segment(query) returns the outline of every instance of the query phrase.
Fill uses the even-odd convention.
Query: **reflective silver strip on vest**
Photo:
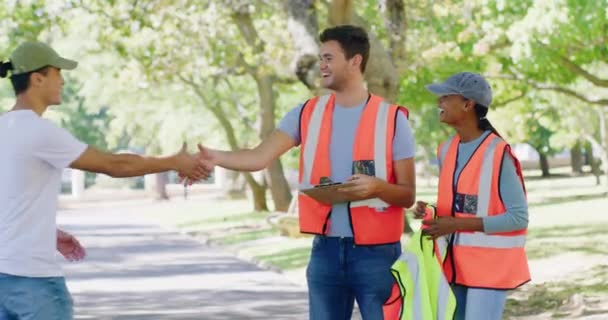
[[[447,311],[449,297],[451,292],[451,288],[447,281],[443,272],[438,273],[439,279],[439,284],[437,300],[437,320],[445,320]]]
[[[478,199],[476,217],[487,217],[492,187],[492,181],[494,170],[494,155],[498,144],[500,143],[501,139],[497,137],[494,137],[488,146],[483,157],[481,172],[478,185]],[[500,170],[500,168],[496,168],[496,170]]]
[[[374,147],[374,153],[375,173],[376,177],[387,182],[387,161],[386,157],[387,143],[386,135],[387,127],[387,123],[392,119],[388,119],[390,105],[382,100],[379,107],[375,125],[374,140],[375,140]]]
[[[414,320],[427,320],[422,317],[421,293],[420,284],[421,281],[425,281],[424,279],[420,279],[418,259],[416,255],[408,251],[404,251],[399,259],[405,262],[409,272],[412,280],[414,284],[414,288],[413,292],[406,292],[405,295],[413,294],[413,306],[403,305],[402,308],[406,308],[408,307],[412,308],[412,314]],[[407,296],[406,299],[407,302]]]
[[[438,249],[439,253],[440,261],[443,262],[446,256],[448,243],[448,238],[447,240],[446,236],[440,236],[442,237],[438,237],[435,241],[435,244]]]
[[[443,272],[440,272],[437,276],[439,277],[438,282],[439,286],[438,290],[437,303],[437,320],[445,320],[446,318],[447,306],[451,289],[449,284]],[[441,236],[434,240],[439,256],[440,260],[439,261],[443,262],[446,256],[449,239],[445,236]]]
[[[309,123],[308,126],[307,135],[305,139],[306,143],[304,151],[302,167],[303,165],[303,175],[302,180],[300,183],[300,189],[310,188],[311,184],[312,169],[314,165],[315,155],[319,139],[320,131],[325,109],[330,96],[331,95],[324,95],[319,98],[316,104]]]
[[[515,248],[520,248],[525,246],[526,239],[525,235],[512,236],[494,235],[488,234],[481,232],[476,232],[472,233],[456,233],[454,244],[461,246],[489,248],[502,248],[506,249]]]
[[[440,150],[440,152],[438,156],[439,166],[439,170],[441,171],[442,166],[445,160],[447,153],[454,138],[454,136],[452,136],[443,144]]]
[[[387,173],[387,160],[386,156],[387,144],[386,134],[388,121],[392,121],[389,118],[390,105],[384,101],[382,101],[379,106],[375,124],[374,137],[374,154],[375,174],[376,178],[386,181],[388,180]],[[361,207],[365,206],[373,208],[388,208],[390,205],[378,198],[373,198],[366,200],[351,202],[351,207]]]

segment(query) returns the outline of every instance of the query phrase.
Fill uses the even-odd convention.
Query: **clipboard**
[[[319,185],[312,188],[304,189],[299,191],[322,203],[329,205],[333,204],[344,203],[350,201],[347,196],[337,191],[340,188],[349,185],[348,181],[347,183],[333,183],[326,185]]]

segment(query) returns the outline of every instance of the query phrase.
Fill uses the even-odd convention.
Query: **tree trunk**
[[[407,24],[406,13],[403,0],[384,0],[385,4],[385,12],[386,18],[385,22],[389,37],[389,46],[393,62],[398,66],[407,65],[406,60],[407,57],[406,52],[406,34]],[[399,67],[397,74],[401,74],[403,70]]]
[[[601,168],[600,170],[601,164],[599,160],[600,159],[592,158],[591,167],[592,172],[596,179],[596,186],[602,185],[601,184]]]
[[[227,178],[225,191],[226,195],[229,199],[244,199],[246,196],[245,191],[245,187],[247,182],[243,179],[241,179],[241,172],[229,170],[226,170],[226,178]]]
[[[592,143],[587,141],[584,145],[585,149],[586,161],[586,163],[590,165],[591,171],[591,173],[595,176],[596,180],[596,185],[600,186],[601,182],[601,175],[600,164],[598,160],[594,157],[593,152]]]
[[[370,58],[365,73],[365,79],[367,82],[368,90],[372,93],[380,96],[393,103],[397,97],[398,87],[398,77],[395,71],[395,66],[388,51],[383,47],[379,39],[375,35],[371,34],[369,36],[371,45],[370,52]]]
[[[319,86],[319,79],[318,56],[319,48],[317,40],[318,34],[318,23],[314,0],[290,0],[283,2],[285,10],[288,14],[288,19],[287,28],[291,35],[296,52],[294,59],[295,65],[292,66],[298,79],[311,91],[315,92]]]
[[[550,171],[548,159],[548,156],[544,153],[539,152],[539,156],[540,168],[542,172],[542,177],[549,177],[550,175]]]
[[[608,131],[608,127],[606,124],[606,109],[607,107],[599,108],[598,112],[600,120],[600,132],[602,144],[601,146],[602,148],[601,158],[602,164],[603,169],[606,176],[606,193],[608,196]]]
[[[364,74],[368,89],[372,93],[381,96],[389,101],[393,102],[397,95],[398,77],[390,54],[375,35],[368,31],[370,43],[370,51],[369,60]],[[333,0],[330,6],[330,10],[329,19],[330,25],[353,24],[361,26],[365,28],[365,21],[361,18],[356,16],[354,12],[354,5],[352,0]]]
[[[269,180],[269,185],[275,206],[275,211],[286,212],[288,209],[291,202],[292,196],[291,190],[289,185],[285,177],[281,162],[277,159],[271,163],[271,164],[267,169]]]
[[[238,7],[233,13],[233,20],[238,24],[239,30],[242,36],[251,48],[259,57],[259,64],[255,65],[250,65],[242,58],[241,63],[256,82],[259,97],[261,126],[259,132],[259,136],[262,140],[268,137],[275,129],[275,94],[273,90],[274,80],[274,75],[269,72],[272,68],[267,63],[265,56],[265,44],[258,35],[252,20],[248,7]],[[285,177],[280,159],[276,159],[270,165],[267,171],[269,178],[269,184],[276,211],[287,211],[291,198],[291,193]]]
[[[155,174],[155,181],[156,179],[155,188],[155,198],[159,200],[168,200],[169,198],[166,187],[169,181],[169,179],[168,172],[163,172]]]
[[[181,80],[192,88],[200,99],[203,101],[203,105],[214,115],[224,130],[228,144],[233,151],[239,149],[239,147],[234,128],[230,122],[222,107],[216,107],[221,105],[221,103],[214,103],[207,92],[203,92],[200,87],[194,80],[180,77]],[[254,210],[259,211],[269,211],[266,202],[266,197],[265,186],[261,185],[255,180],[250,172],[242,172],[248,185],[252,191]],[[261,189],[265,190],[262,193]]]
[[[582,147],[580,141],[576,141],[578,142],[571,148],[570,156],[571,154],[571,161],[572,173],[576,175],[579,175],[583,173],[583,162],[584,164],[583,158]]]
[[[268,208],[266,198],[266,186],[257,182],[250,172],[245,173],[245,177],[251,190],[252,194],[253,202],[254,206],[254,210],[260,212],[265,212],[269,211]]]
[[[274,121],[274,116],[275,102],[273,88],[273,81],[271,75],[264,75],[256,77],[256,81],[260,98],[260,114],[262,122],[260,132],[260,139],[264,139],[268,137],[275,128]],[[275,210],[285,212],[288,208],[291,201],[291,193],[290,188],[285,177],[282,165],[280,159],[275,159],[267,169],[269,185],[275,206]]]

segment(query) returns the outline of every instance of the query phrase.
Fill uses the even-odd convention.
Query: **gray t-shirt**
[[[507,232],[526,228],[528,224],[528,206],[523,187],[517,174],[515,166],[511,157],[506,152],[502,164],[500,179],[499,192],[507,210],[504,215],[485,217],[483,219],[484,230],[486,233]],[[454,177],[454,184],[456,184],[458,178],[464,166],[477,148],[481,143],[490,133],[490,131],[486,131],[477,139],[464,143],[460,143],[458,149],[458,155],[456,171]]]
[[[362,112],[366,103],[353,107],[346,107],[336,104],[333,116],[330,146],[331,180],[337,182],[345,182],[352,174],[353,148],[356,132]],[[395,136],[393,142],[393,161],[415,157],[415,145],[413,135],[407,117],[400,111],[396,123]],[[328,235],[334,237],[353,237],[347,203],[332,205]],[[300,115],[303,105],[300,105],[287,113],[279,124],[279,130],[286,133],[296,141],[297,145],[301,143],[300,130]]]

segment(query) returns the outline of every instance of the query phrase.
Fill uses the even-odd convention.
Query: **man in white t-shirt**
[[[8,62],[0,63],[0,78],[9,75],[17,97],[14,107],[0,118],[0,320],[68,320],[73,318],[73,304],[55,254],[58,249],[68,260],[79,259],[85,254],[75,237],[56,229],[57,198],[60,187],[62,169],[69,167],[87,171],[107,174],[113,177],[128,177],[173,170],[193,180],[207,179],[212,168],[205,160],[188,153],[184,146],[181,151],[173,156],[158,158],[127,154],[111,154],[100,151],[79,141],[67,131],[41,117],[49,106],[60,104],[64,81],[61,75],[61,69],[75,69],[77,62],[60,57],[50,46],[39,42],[25,42],[13,52]]]

